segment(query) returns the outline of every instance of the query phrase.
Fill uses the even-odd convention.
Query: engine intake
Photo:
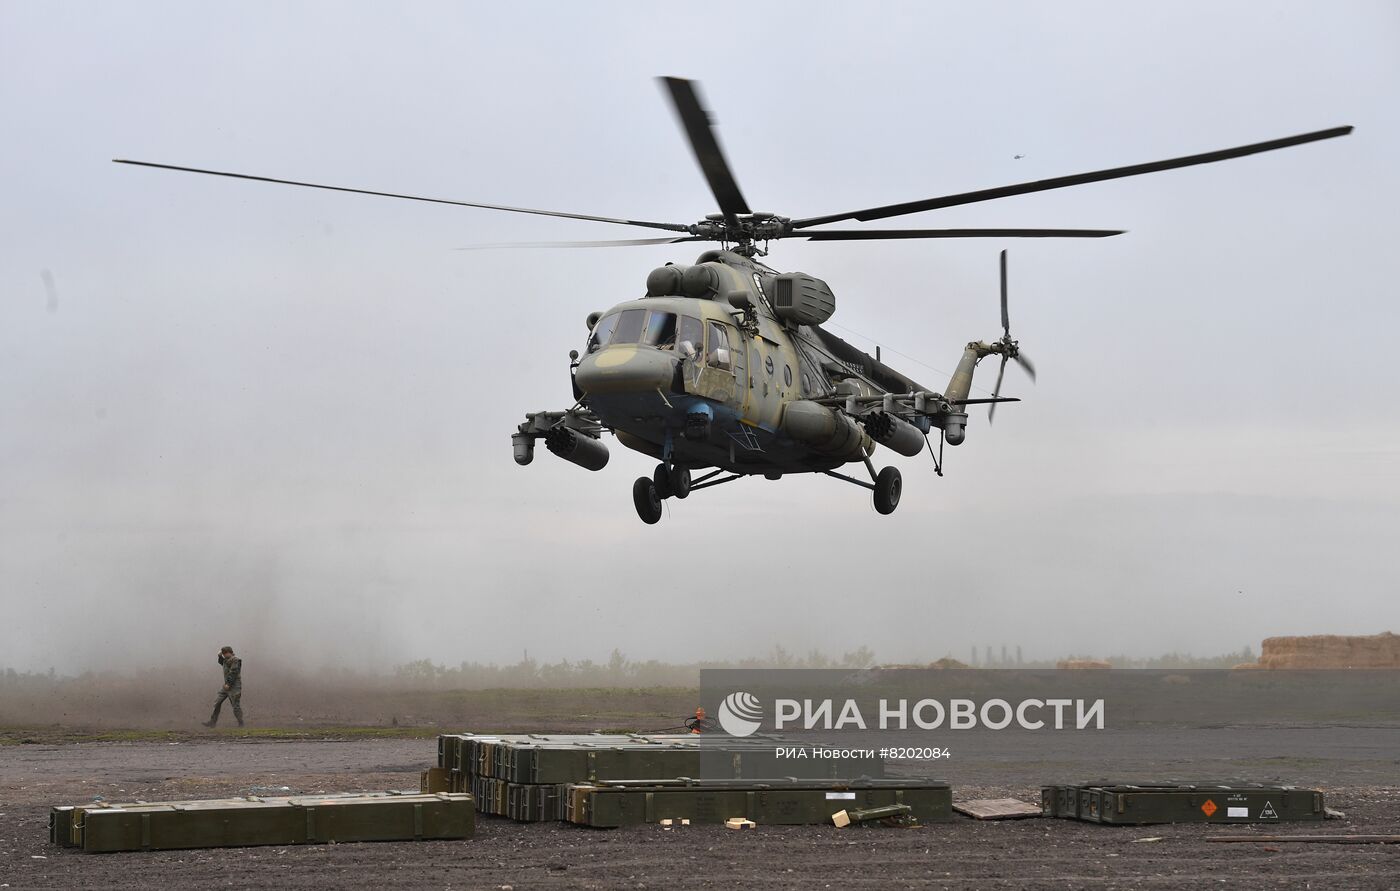
[[[786,273],[775,277],[773,291],[773,307],[775,314],[784,320],[799,325],[815,325],[826,321],[834,314],[835,306],[834,293],[824,281],[802,273]]]

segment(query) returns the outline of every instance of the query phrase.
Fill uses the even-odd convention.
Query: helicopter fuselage
[[[857,425],[811,400],[833,397],[844,378],[846,390],[874,390],[856,377],[859,371],[836,360],[806,328],[777,318],[769,301],[779,274],[749,259],[716,250],[703,255],[695,268],[665,267],[649,279],[649,290],[674,290],[656,279],[709,282],[703,297],[657,294],[622,303],[592,318],[589,339],[575,370],[574,383],[589,411],[627,447],[664,461],[692,468],[715,467],[733,473],[775,475],[826,470],[867,458],[875,446]]]

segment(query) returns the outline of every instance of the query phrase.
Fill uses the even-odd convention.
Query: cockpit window
[[[630,309],[605,315],[597,324],[588,341],[588,352],[593,352],[602,347],[612,344],[646,344],[662,349],[674,349],[678,340],[690,340],[697,350],[703,349],[703,327],[698,319],[657,310]]]
[[[649,314],[642,342],[663,349],[672,349],[676,342],[677,316],[673,313],[652,310]]]
[[[604,316],[597,324],[589,339],[587,351],[591,353],[603,346],[608,344],[619,319],[619,314],[614,313]]]
[[[619,319],[615,330],[609,343],[616,344],[634,344],[641,341],[647,311],[642,309],[629,309],[619,314]]]

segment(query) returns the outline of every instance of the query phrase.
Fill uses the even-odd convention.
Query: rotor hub
[[[735,244],[742,247],[756,242],[776,239],[791,235],[793,231],[791,218],[768,213],[751,213],[728,216],[721,214],[712,214],[686,228],[689,234],[701,238]]]

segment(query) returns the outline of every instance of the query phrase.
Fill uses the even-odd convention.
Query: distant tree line
[[[814,649],[801,655],[775,645],[766,656],[738,660],[671,663],[658,660],[632,660],[615,648],[605,663],[590,660],[543,662],[526,655],[518,662],[504,665],[466,660],[452,667],[426,658],[396,665],[386,673],[360,670],[334,665],[312,669],[270,665],[261,673],[264,678],[313,675],[317,683],[329,685],[345,684],[403,689],[547,688],[622,687],[695,687],[700,669],[859,669],[877,667],[876,654],[867,645],[836,656]],[[1257,659],[1251,647],[1245,645],[1241,650],[1209,657],[1173,652],[1154,657],[1133,657],[1123,654],[1104,656],[1072,654],[1065,659],[1106,661],[1116,668],[1163,669],[1228,668]],[[38,693],[61,686],[134,681],[156,669],[60,675],[51,667],[47,672],[17,671],[11,668],[0,671],[0,689],[13,693]],[[984,657],[974,661],[978,668],[1053,668],[1059,660],[1022,660],[1019,648],[996,659],[989,646]],[[947,656],[939,663],[957,665]]]
[[[767,656],[734,661],[709,661],[685,664],[668,663],[657,660],[632,661],[615,648],[606,662],[564,660],[556,663],[540,662],[526,655],[520,662],[510,665],[464,661],[453,668],[425,659],[399,665],[392,670],[395,681],[407,687],[438,689],[493,687],[527,688],[534,687],[639,687],[696,686],[700,669],[727,668],[753,669],[774,668],[822,669],[859,669],[873,667],[876,654],[865,645],[836,657],[814,649],[803,655],[794,654],[776,645]]]

